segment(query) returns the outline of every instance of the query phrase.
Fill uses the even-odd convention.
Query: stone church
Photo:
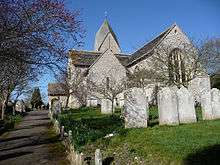
[[[100,84],[104,81],[109,78],[113,78],[115,82],[119,82],[126,78],[128,72],[132,73],[136,70],[142,68],[150,68],[152,64],[152,57],[154,57],[158,50],[160,50],[162,46],[168,47],[170,51],[184,48],[183,47],[183,44],[192,44],[188,38],[185,33],[181,30],[177,24],[174,24],[160,34],[155,38],[141,47],[141,48],[130,54],[125,54],[121,48],[119,42],[108,21],[105,19],[103,23],[97,32],[95,38],[94,46],[94,50],[89,51],[83,50],[71,50],[69,53],[68,72],[70,84],[77,75],[75,74],[82,74],[97,84]],[[92,96],[88,96],[87,101],[87,106],[95,106],[100,104],[100,97]],[[192,83],[193,91],[198,91],[199,86],[205,86],[200,83],[209,84],[209,80],[206,76],[206,82],[201,79],[196,81]],[[71,93],[69,100],[69,107],[78,107],[80,106],[79,102],[75,96]],[[146,92],[146,96],[150,100],[153,90],[153,84],[145,88]],[[123,94],[119,94],[119,95],[116,101],[118,106],[123,106]],[[179,80],[183,80],[183,73],[179,73]],[[177,57],[181,61],[181,57]]]

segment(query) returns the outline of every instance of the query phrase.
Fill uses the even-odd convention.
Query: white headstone
[[[61,113],[61,108],[62,108],[60,100],[54,100],[54,113],[57,114]]]
[[[21,100],[22,101],[18,100],[16,103],[15,107],[15,111],[20,112],[25,112],[25,105],[23,101]]]
[[[209,120],[213,119],[212,105],[211,98],[211,93],[212,92],[208,91],[204,93],[203,92],[201,96],[201,100],[202,116],[203,120]]]
[[[196,115],[195,110],[194,99],[193,95],[186,89],[188,88],[182,87],[178,90],[177,91],[177,98],[179,118],[180,123],[189,123],[196,122]]]
[[[159,124],[162,125],[178,125],[179,123],[178,111],[177,106],[177,99],[176,92],[170,88],[168,87],[166,87],[164,88],[158,92],[158,101],[159,119]]]
[[[104,114],[112,114],[112,102],[108,99],[102,99],[101,102],[101,113]]]
[[[192,93],[194,97],[197,102],[201,103],[201,98],[203,94],[204,93],[209,92],[211,90],[210,77],[208,76],[205,76],[201,77],[197,77],[190,81],[188,86],[188,90]]]
[[[216,89],[218,88],[213,88],[211,91],[211,96],[212,106],[213,118],[215,119],[219,119],[220,117],[220,90]]]
[[[95,152],[95,165],[102,165],[102,155],[100,149],[96,149]]]
[[[124,95],[125,101],[124,108],[125,126],[125,128],[134,128],[143,127],[147,127],[147,123],[148,115],[147,110],[148,112],[148,105],[146,96],[144,91],[142,90],[144,89],[137,88],[133,88],[126,91],[125,91]]]

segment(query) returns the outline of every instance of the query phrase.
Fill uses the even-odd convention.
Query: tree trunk
[[[4,119],[5,112],[9,98],[10,95],[8,93],[3,101],[2,107],[1,120],[5,120]]]
[[[112,100],[112,107],[111,105],[112,111],[112,116],[114,113],[114,97]]]
[[[4,116],[5,108],[5,104],[3,100],[1,110],[1,120],[4,120]]]
[[[68,93],[67,98],[65,108],[69,107],[68,106],[69,100],[70,95]]]

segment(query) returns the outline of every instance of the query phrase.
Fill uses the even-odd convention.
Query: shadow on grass
[[[202,150],[195,153],[189,155],[183,160],[183,164],[186,165],[220,165],[220,144],[218,145],[210,146]]]
[[[17,157],[25,155],[32,154],[33,152],[28,151],[26,152],[17,152],[4,155],[1,155],[0,160],[1,161],[8,159]]]

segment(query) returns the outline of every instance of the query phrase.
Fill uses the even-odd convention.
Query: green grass
[[[120,131],[120,129],[123,129],[123,122],[121,118],[120,117],[120,113],[117,113],[113,115],[104,115],[100,113],[100,109],[94,108],[83,108],[79,109],[73,109],[58,116],[58,121],[59,119],[60,124],[65,126],[65,131],[72,130],[73,138],[73,142],[76,149],[80,151],[83,150],[83,146],[84,146],[88,143],[96,141],[96,140],[105,136],[110,133]]]
[[[190,164],[203,164],[217,159],[217,165],[220,161],[219,155],[220,151],[220,120],[208,121],[202,121],[201,108],[196,108],[198,122],[191,124],[184,124],[177,126],[158,126],[158,111],[156,107],[150,107],[149,118],[150,127],[137,129],[123,129],[123,123],[119,117],[120,109],[115,116],[101,115],[99,109],[89,109],[73,110],[66,114],[62,114],[67,118],[66,122],[69,121],[69,128],[75,131],[75,142],[80,150],[84,152],[87,156],[93,157],[96,148],[100,148],[103,152],[104,158],[109,158],[114,157],[115,164],[183,164],[181,163]],[[118,134],[111,138],[103,138],[106,134],[114,132]],[[79,140],[84,138],[83,143]]]
[[[147,162],[151,163],[156,161],[165,163],[174,162],[179,163],[183,160],[187,158],[188,155],[193,154],[199,151],[204,149],[209,146],[220,144],[220,121],[209,121],[205,122],[199,122],[194,124],[190,124],[177,126],[156,126],[151,128],[141,129],[132,129],[128,130],[124,135],[120,135],[115,137],[111,139],[105,147],[105,151],[108,156],[113,155],[114,152],[117,152],[120,156],[120,153],[124,153],[125,145],[127,151],[132,151],[120,159],[133,158],[137,155]]]

